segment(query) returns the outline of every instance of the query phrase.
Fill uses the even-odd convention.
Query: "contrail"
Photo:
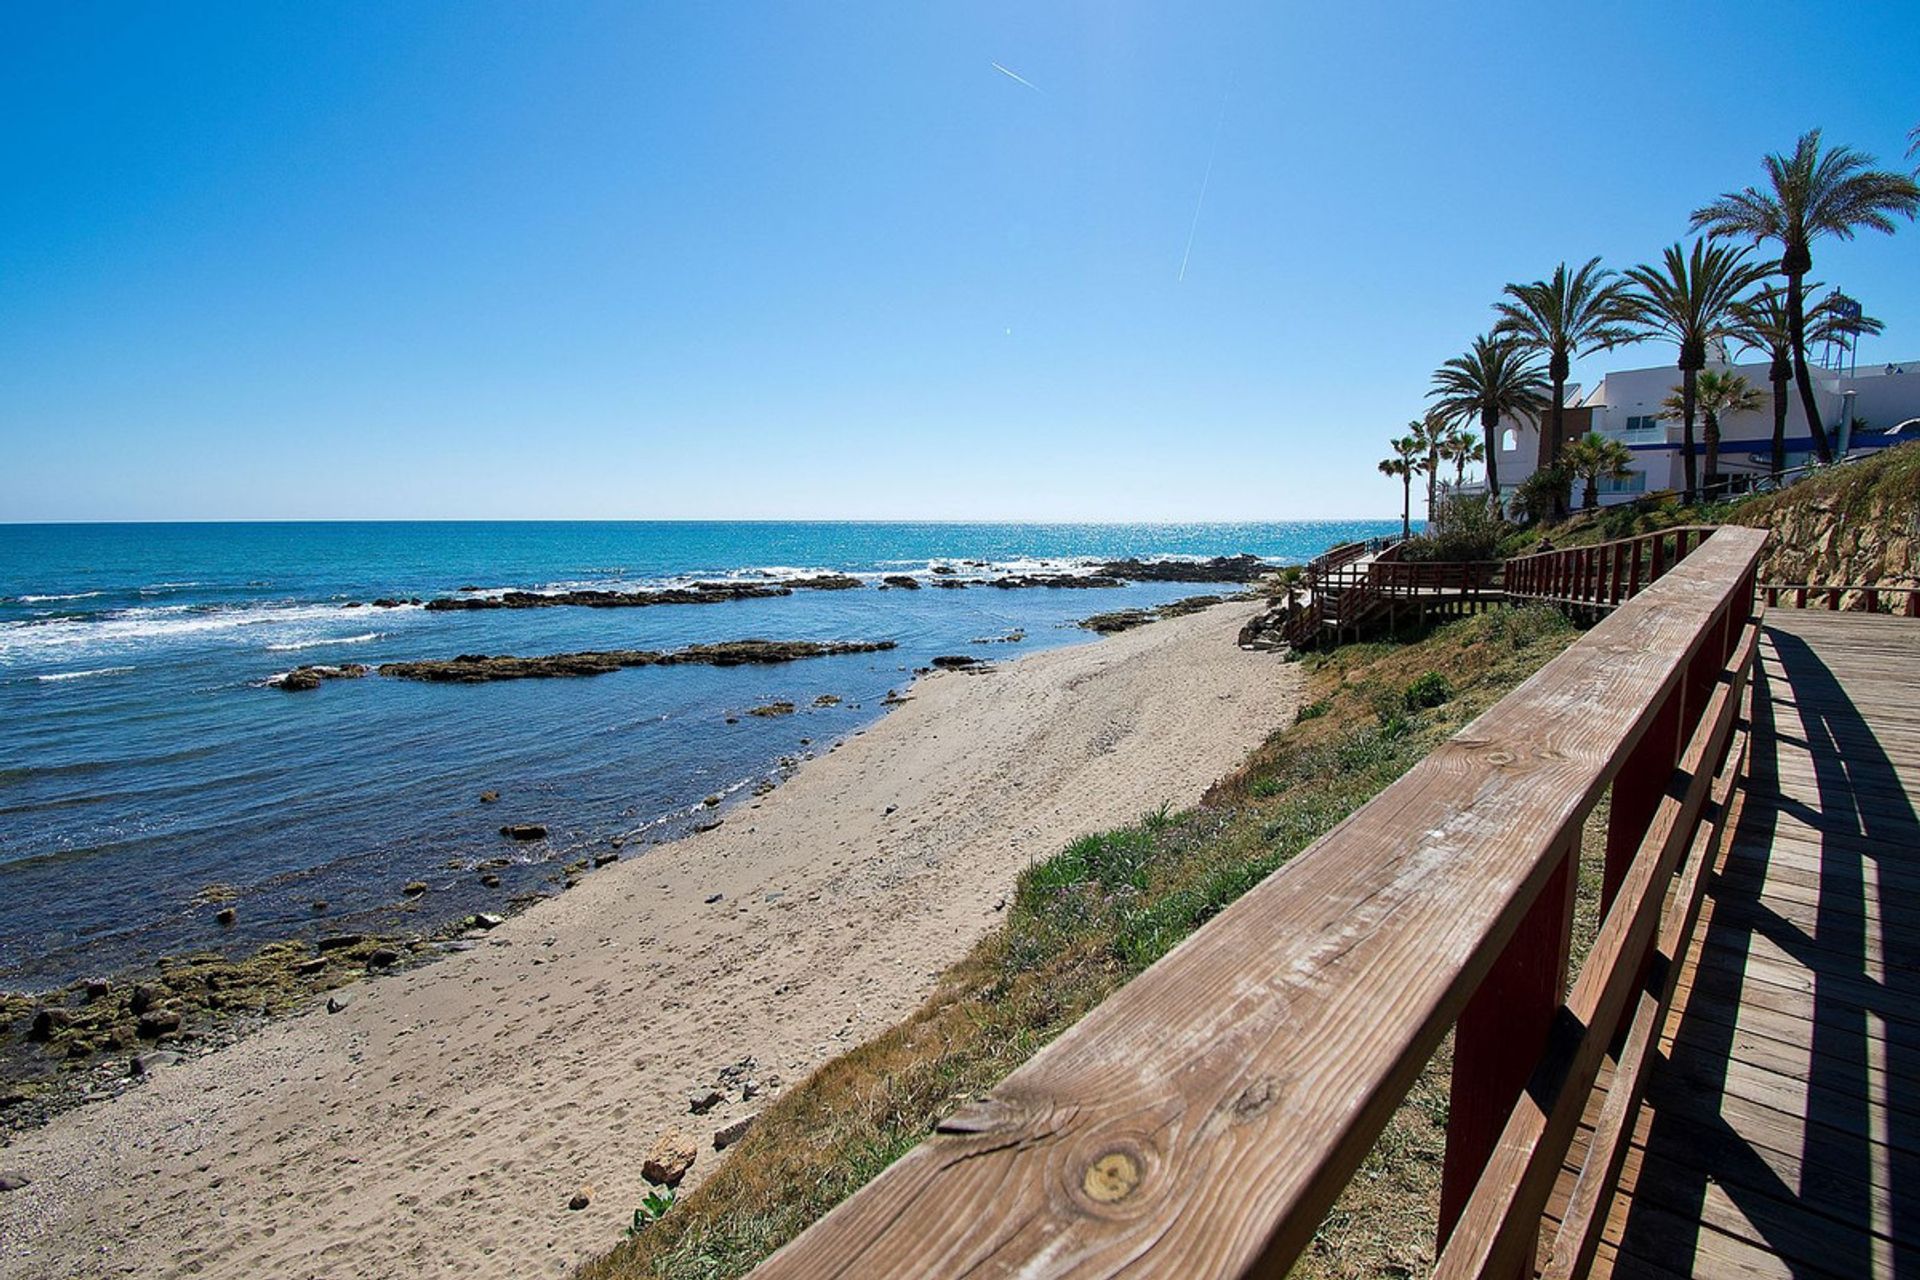
[[[1024,86],[1038,93],[1045,93],[1041,89],[1017,73],[996,61],[991,61],[990,64],[994,70]]]
[[[1216,126],[1201,187],[1192,219],[1178,275],[1177,282],[1183,282],[1187,268],[1198,223],[1206,196],[1222,130],[1225,109],[1233,81],[1231,75],[1224,91],[1216,121]]]

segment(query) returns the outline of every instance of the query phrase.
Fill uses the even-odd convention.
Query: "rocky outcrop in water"
[[[325,680],[357,678],[366,675],[369,669],[365,664],[349,664],[335,665],[302,665],[269,680],[268,685],[286,692],[306,691],[317,689]]]
[[[1099,567],[1101,575],[1132,581],[1247,583],[1254,581],[1273,567],[1256,556],[1245,554],[1234,556],[1222,556],[1200,561],[1144,561],[1134,558],[1109,562]]]
[[[506,655],[461,655],[453,659],[386,663],[379,668],[381,676],[444,683],[477,683],[497,680],[599,675],[626,668],[695,664],[727,666],[776,664],[810,658],[879,652],[894,649],[894,641],[850,642],[776,641],[753,639],[694,646],[672,651],[628,650],[593,651],[529,657]]]
[[[630,608],[677,604],[707,604],[738,600],[777,597],[791,595],[791,587],[782,585],[718,582],[699,582],[686,587],[646,591],[577,590],[549,593],[522,591],[509,591],[497,596],[442,597],[428,601],[424,606],[427,611],[459,611],[561,607]]]

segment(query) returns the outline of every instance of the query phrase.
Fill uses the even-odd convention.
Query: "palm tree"
[[[1433,519],[1441,454],[1448,432],[1448,426],[1444,418],[1435,411],[1430,410],[1423,418],[1408,422],[1408,435],[1418,443],[1424,460],[1422,469],[1427,478],[1427,517],[1429,521]]]
[[[1715,493],[1721,437],[1720,424],[1723,416],[1737,413],[1758,412],[1763,402],[1760,393],[1741,375],[1728,370],[1707,369],[1698,374],[1696,389],[1697,406],[1704,419],[1706,491],[1709,498]],[[1683,389],[1677,388],[1663,403],[1663,417],[1680,418],[1686,411]]]
[[[1470,433],[1456,427],[1449,427],[1442,444],[1441,455],[1456,465],[1455,490],[1464,485],[1466,466],[1484,461],[1485,451],[1481,440]]]
[[[1821,461],[1831,461],[1832,451],[1816,407],[1806,356],[1805,279],[1812,266],[1811,243],[1825,234],[1848,241],[1860,227],[1892,234],[1894,213],[1912,219],[1920,209],[1920,188],[1911,177],[1872,168],[1873,158],[1841,145],[1822,152],[1819,129],[1801,135],[1791,156],[1771,154],[1762,159],[1770,190],[1751,186],[1722,196],[1691,214],[1691,227],[1715,235],[1742,235],[1777,242],[1783,250],[1777,267],[1787,278],[1787,310],[1794,381]]]
[[[1545,471],[1556,465],[1562,445],[1565,387],[1572,359],[1633,340],[1639,335],[1622,320],[1621,301],[1627,285],[1610,270],[1602,269],[1597,255],[1572,272],[1564,262],[1557,266],[1550,279],[1504,286],[1505,299],[1495,304],[1499,317],[1494,332],[1511,336],[1527,350],[1546,356],[1551,390],[1548,422],[1541,432],[1536,467]]]
[[[1541,368],[1514,339],[1491,333],[1475,338],[1469,353],[1446,361],[1433,377],[1429,395],[1443,421],[1461,423],[1477,419],[1484,433],[1489,496],[1497,500],[1500,495],[1497,464],[1499,423],[1507,417],[1535,419],[1546,405],[1548,385]]]
[[[1736,326],[1732,336],[1746,348],[1767,353],[1770,361],[1769,380],[1771,385],[1773,424],[1771,469],[1776,478],[1785,466],[1785,433],[1788,410],[1788,384],[1793,375],[1791,330],[1784,291],[1770,284],[1748,299],[1735,304]],[[1869,316],[1843,316],[1835,305],[1835,295],[1829,294],[1808,313],[1806,332],[1809,346],[1883,332],[1883,322]],[[1816,290],[1822,286],[1811,283],[1806,289]]]
[[[1708,345],[1734,336],[1736,324],[1732,307],[1742,293],[1769,273],[1769,267],[1747,261],[1747,250],[1706,240],[1696,240],[1689,256],[1678,243],[1665,249],[1662,267],[1639,265],[1626,273],[1634,288],[1624,301],[1629,315],[1678,345],[1677,367],[1682,375],[1683,468],[1686,501],[1694,502],[1698,490],[1693,431],[1697,374],[1705,365]]]
[[[1413,478],[1427,469],[1425,442],[1414,433],[1394,439],[1390,443],[1395,455],[1378,463],[1380,473],[1401,478],[1403,485],[1403,538],[1411,538],[1410,521],[1411,486]]]
[[[1584,480],[1582,509],[1591,511],[1598,506],[1598,482],[1600,478],[1622,479],[1631,474],[1632,451],[1624,444],[1595,431],[1587,434],[1568,448],[1565,461],[1572,474]]]

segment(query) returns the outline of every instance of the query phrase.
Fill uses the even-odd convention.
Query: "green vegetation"
[[[1002,925],[944,977],[934,995],[909,1020],[824,1066],[769,1107],[726,1163],[672,1211],[582,1270],[585,1280],[637,1277],[714,1280],[740,1275],[928,1135],[935,1121],[989,1089],[1099,1002],[1336,824],[1566,645],[1575,632],[1550,609],[1499,610],[1446,625],[1413,642],[1365,644],[1306,659],[1308,696],[1297,717],[1190,811],[1157,810],[1133,825],[1081,839],[1020,877]],[[1427,1071],[1301,1264],[1306,1275],[1405,1274],[1430,1261],[1448,1066],[1443,1055]]]
[[[1568,472],[1583,482],[1582,509],[1592,511],[1598,508],[1598,483],[1600,479],[1621,479],[1631,473],[1631,450],[1624,444],[1596,432],[1589,432],[1567,450],[1565,461]],[[1709,410],[1709,421],[1713,421],[1713,413]]]

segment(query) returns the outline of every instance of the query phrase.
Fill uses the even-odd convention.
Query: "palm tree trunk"
[[[1481,417],[1485,442],[1485,463],[1487,471],[1487,486],[1489,495],[1496,500],[1500,497],[1500,489],[1497,466],[1498,448],[1498,414],[1483,410]]]
[[[1597,507],[1597,476],[1591,474],[1586,476],[1583,497],[1583,509],[1590,511]]]
[[[1776,358],[1770,372],[1772,387],[1773,432],[1772,437],[1772,472],[1776,480],[1785,469],[1785,434],[1788,411],[1788,394],[1787,385],[1791,372],[1790,359],[1784,361]]]
[[[1548,373],[1550,378],[1552,399],[1547,420],[1540,423],[1541,436],[1537,456],[1537,469],[1546,470],[1556,466],[1562,446],[1564,431],[1563,405],[1565,382],[1570,370],[1570,362],[1567,353],[1555,350],[1550,356]],[[1557,519],[1566,515],[1567,492],[1557,489],[1554,496],[1554,514]]]
[[[1695,503],[1698,495],[1698,483],[1697,462],[1694,454],[1697,371],[1691,368],[1684,368],[1682,374],[1683,452],[1684,501],[1689,504]]]
[[[1806,420],[1819,458],[1824,464],[1833,461],[1832,449],[1821,421],[1814,395],[1805,353],[1805,323],[1803,290],[1804,272],[1789,272],[1788,277],[1787,300],[1790,340],[1794,377]]]
[[[1710,499],[1717,490],[1719,454],[1720,450],[1720,433],[1717,413],[1709,409],[1704,415],[1705,459],[1705,494]]]
[[[1411,481],[1412,473],[1410,468],[1403,473],[1403,539],[1411,539],[1410,522]]]

